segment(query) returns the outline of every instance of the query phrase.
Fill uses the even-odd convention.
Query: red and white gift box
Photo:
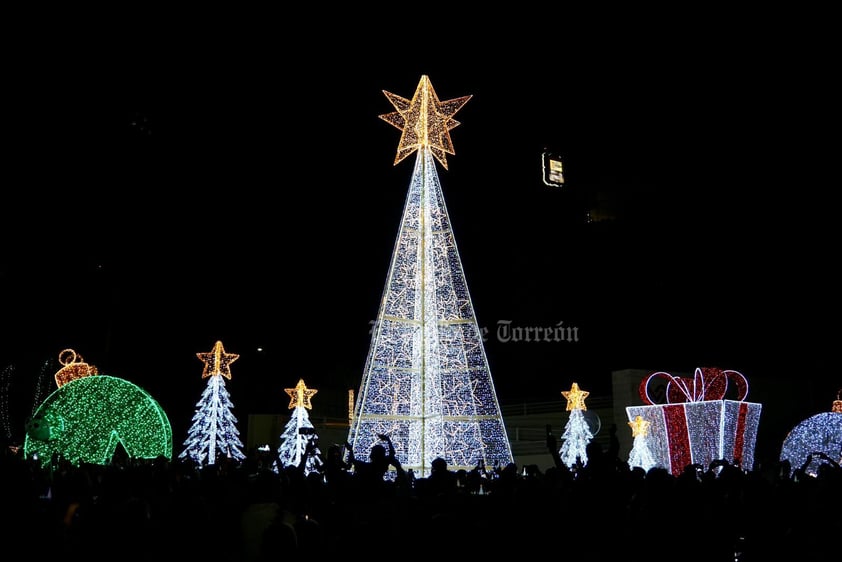
[[[632,422],[638,415],[650,423],[645,441],[657,465],[666,468],[674,475],[680,474],[688,464],[701,464],[706,470],[712,461],[722,459],[749,469],[753,468],[754,452],[761,409],[761,404],[744,401],[749,387],[744,376],[737,371],[712,368],[697,368],[693,378],[677,377],[664,372],[656,372],[644,378],[640,386],[640,396],[646,405],[626,407],[627,416]],[[665,404],[654,404],[649,392],[650,382],[655,379],[666,379]],[[736,400],[725,399],[729,381],[736,385]]]

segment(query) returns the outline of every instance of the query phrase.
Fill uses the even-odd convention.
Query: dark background
[[[842,383],[830,356],[837,340],[837,234],[832,143],[838,123],[827,35],[806,32],[798,18],[668,16],[663,26],[638,13],[582,21],[540,13],[531,22],[496,13],[483,23],[466,16],[411,30],[385,16],[366,29],[308,22],[247,17],[229,19],[221,13],[207,19],[122,16],[106,24],[78,26],[32,22],[13,47],[7,79],[7,141],[0,272],[2,336],[0,355],[9,434],[22,440],[22,422],[36,405],[41,365],[71,347],[102,372],[125,378],[147,389],[168,411],[178,449],[204,385],[196,353],[210,351],[217,339],[239,357],[228,385],[241,425],[251,413],[285,413],[288,389],[300,378],[318,391],[313,406],[343,415],[345,392],[358,386],[416,155],[392,166],[400,132],[377,117],[393,110],[382,89],[410,98],[424,73],[442,100],[472,94],[451,134],[456,152],[439,174],[479,324],[490,329],[486,350],[500,403],[559,400],[574,380],[594,397],[611,394],[611,371],[629,368],[690,374],[698,366],[740,370],[752,385],[747,399],[764,403],[761,431],[778,444],[787,430],[810,415],[828,410]],[[495,331],[501,319],[520,327],[577,326],[579,342],[500,342]],[[547,148],[564,157],[566,186],[552,189],[541,182],[541,154]]]

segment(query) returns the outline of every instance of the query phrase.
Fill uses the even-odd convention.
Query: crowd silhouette
[[[543,471],[534,465],[486,468],[483,462],[471,470],[450,470],[445,459],[434,459],[429,476],[422,478],[401,467],[388,436],[371,450],[368,461],[343,456],[343,447],[332,445],[325,454],[322,470],[305,474],[304,463],[279,470],[271,452],[255,449],[241,463],[225,459],[214,465],[197,466],[187,460],[114,458],[108,465],[73,464],[57,456],[47,467],[10,449],[3,451],[1,473],[4,545],[18,544],[33,559],[150,560],[183,557],[250,561],[289,560],[353,555],[370,556],[376,551],[393,558],[532,555],[583,561],[659,562],[664,561],[748,562],[781,559],[805,560],[815,556],[839,556],[842,525],[842,469],[827,456],[816,475],[778,461],[748,470],[721,460],[706,467],[691,464],[677,477],[658,467],[645,471],[619,459],[615,440],[606,448],[590,443],[586,462],[567,467],[558,460],[556,441],[549,434],[547,446],[556,463]]]

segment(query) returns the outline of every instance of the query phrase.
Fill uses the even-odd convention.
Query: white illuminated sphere
[[[799,469],[806,461],[808,456],[812,453],[822,452],[838,463],[842,464],[842,413],[832,412],[825,412],[813,416],[801,422],[789,432],[783,443],[780,460],[788,460],[792,470]],[[817,475],[818,467],[826,461],[816,458],[814,453],[814,458],[805,471],[813,476]]]

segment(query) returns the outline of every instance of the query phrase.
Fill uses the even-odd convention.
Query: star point
[[[293,409],[299,406],[302,406],[307,409],[312,409],[311,399],[313,395],[317,393],[318,389],[311,389],[307,388],[302,378],[300,379],[294,388],[285,388],[284,390],[290,397],[289,409]]]
[[[567,401],[566,411],[579,410],[588,410],[584,403],[585,398],[589,395],[589,391],[582,391],[576,382],[573,382],[570,391],[562,391],[561,393]]]
[[[230,380],[231,378],[230,365],[239,358],[239,354],[226,353],[221,341],[217,341],[214,346],[211,352],[203,353],[196,353],[197,357],[205,363],[202,375],[203,379],[212,376],[223,376]]]
[[[472,97],[471,95],[440,101],[427,75],[422,75],[415,92],[410,100],[384,90],[383,92],[397,111],[386,114],[379,115],[380,118],[402,131],[401,137],[394,162],[395,165],[420,148],[428,148],[445,169],[447,168],[446,154],[455,154],[449,131],[461,124],[452,117]]]

